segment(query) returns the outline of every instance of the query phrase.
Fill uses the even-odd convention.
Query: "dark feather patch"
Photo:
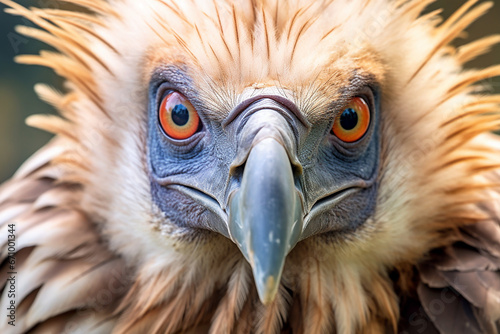
[[[441,333],[468,334],[478,334],[482,333],[480,326],[474,314],[473,308],[469,301],[451,289],[432,289],[422,284],[418,288],[418,294],[421,300],[426,313],[431,320]]]
[[[492,193],[491,203],[482,203],[477,207],[491,218],[474,224],[461,227],[459,231],[460,239],[451,245],[431,252],[429,259],[423,264],[419,265],[419,273],[421,282],[417,290],[422,306],[428,316],[441,333],[498,333],[499,325],[498,316],[500,289],[500,236],[499,213],[496,201],[499,193]]]

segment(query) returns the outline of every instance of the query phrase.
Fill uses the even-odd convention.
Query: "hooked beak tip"
[[[262,303],[266,306],[270,304],[274,301],[278,291],[279,285],[279,283],[274,276],[268,276],[263,283],[265,284],[257,284],[257,286],[259,297]]]

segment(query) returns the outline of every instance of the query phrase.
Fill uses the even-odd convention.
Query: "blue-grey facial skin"
[[[223,159],[234,155],[234,147],[230,145],[227,137],[222,136],[218,138],[214,137],[219,131],[217,125],[205,116],[205,106],[198,98],[190,79],[181,69],[169,67],[155,74],[151,83],[150,92],[148,131],[148,153],[152,195],[155,202],[165,215],[166,219],[180,227],[212,230],[228,236],[226,224],[227,217],[221,206],[225,204],[222,200],[225,196],[225,184],[229,174],[229,167]],[[177,91],[187,97],[197,110],[203,127],[201,131],[187,140],[179,141],[168,138],[159,125],[158,111],[161,100],[169,91]],[[185,192],[178,189],[185,188],[198,196],[204,196],[201,200],[195,200]]]
[[[264,127],[258,120],[259,110],[250,112],[251,106],[238,114],[226,124],[210,118],[209,106],[214,106],[214,101],[202,101],[191,79],[181,68],[167,67],[156,72],[151,80],[148,128],[148,155],[152,197],[167,219],[177,226],[195,230],[202,229],[214,231],[229,237],[228,227],[229,201],[231,194],[239,188],[244,167],[244,160],[250,145],[260,128],[248,130],[246,136],[240,135],[245,126]],[[327,235],[354,231],[373,214],[376,202],[380,147],[379,128],[379,101],[376,86],[369,78],[353,77],[352,87],[342,94],[342,101],[332,102],[332,118],[317,124],[303,124],[287,106],[276,107],[287,114],[285,123],[291,128],[283,131],[283,137],[292,138],[293,143],[285,145],[294,166],[295,185],[301,194],[305,226],[301,239],[320,233]],[[187,97],[197,110],[203,125],[201,131],[188,140],[176,141],[168,138],[159,125],[158,110],[161,100],[168,91],[177,91]],[[364,137],[355,143],[344,144],[330,132],[335,117],[345,103],[355,96],[362,96],[372,108],[370,128]],[[269,104],[264,115],[280,103],[264,96],[258,103]]]
[[[352,91],[347,94],[347,101],[356,96],[362,96],[371,107],[371,124],[366,134],[361,139],[354,143],[344,143],[332,134],[324,135],[323,140],[310,157],[300,156],[303,169],[303,191],[305,199],[307,215],[304,220],[305,228],[302,239],[315,234],[348,233],[354,231],[373,215],[376,203],[378,187],[378,176],[380,156],[379,115],[379,96],[377,88],[355,87]],[[310,134],[310,138],[320,137],[322,133],[316,135]],[[342,112],[344,108],[340,107],[336,112]],[[331,122],[327,127],[331,129]]]

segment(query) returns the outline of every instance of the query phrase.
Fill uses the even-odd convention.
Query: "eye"
[[[181,94],[177,92],[172,92],[164,97],[160,106],[159,113],[159,120],[162,128],[167,135],[173,139],[182,140],[187,139],[194,135],[198,131],[200,124],[200,119],[198,113],[188,100]]]
[[[333,134],[343,141],[349,143],[359,140],[368,130],[370,123],[370,109],[368,104],[362,97],[355,97],[350,102],[343,112],[339,114],[336,118],[332,128]]]

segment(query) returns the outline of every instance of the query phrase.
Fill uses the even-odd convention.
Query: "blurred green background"
[[[48,49],[45,45],[33,40],[25,38],[15,33],[14,26],[21,24],[34,26],[27,21],[1,12],[0,17],[0,183],[12,175],[21,163],[51,138],[50,135],[39,130],[30,128],[25,125],[24,120],[28,115],[37,114],[55,113],[52,108],[39,100],[33,91],[34,84],[40,82],[48,83],[61,89],[62,85],[61,79],[47,69],[36,66],[27,66],[15,64],[12,59],[18,54],[35,54],[42,48]],[[459,43],[494,33],[500,33],[500,1],[494,1],[496,5],[488,14],[477,22],[468,30],[469,35],[463,39]],[[498,46],[489,54],[481,57],[468,65],[471,67],[483,67],[500,62],[500,47]],[[446,18],[466,0],[439,0],[428,9],[445,8],[443,14]],[[56,8],[61,5],[55,0],[17,1],[26,6],[47,7]],[[500,77],[489,81],[495,91],[500,92]],[[0,9],[4,9],[5,5],[0,5]]]

